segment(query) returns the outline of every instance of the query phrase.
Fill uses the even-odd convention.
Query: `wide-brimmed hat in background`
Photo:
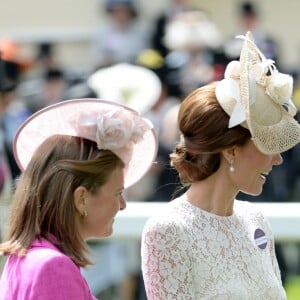
[[[244,36],[237,37],[244,39],[239,61],[233,61],[228,64],[225,71],[225,78],[219,82],[216,88],[216,96],[221,106],[230,117],[229,124],[229,128],[240,125],[248,129],[256,146],[262,153],[269,154],[277,154],[288,150],[300,142],[300,124],[293,118],[296,114],[297,110],[292,100],[293,80],[291,76],[279,72],[275,66],[274,61],[267,59],[254,43],[251,31]]]
[[[210,48],[212,49],[220,47],[222,43],[222,37],[220,32],[217,27],[214,23],[208,16],[205,12],[198,10],[192,10],[179,13],[167,23],[166,28],[166,32],[164,38],[164,42],[166,47],[170,50],[180,50],[184,51],[192,49],[201,49]]]
[[[135,111],[122,105],[109,101],[88,98],[86,99],[74,99],[61,102],[55,104],[47,107],[37,112],[30,117],[22,124],[17,133],[14,142],[14,155],[17,163],[21,170],[25,170],[37,148],[49,137],[55,135],[66,135],[82,137],[96,142],[98,149],[105,149],[110,150],[120,157],[126,165],[125,181],[124,185],[126,189],[137,182],[149,169],[156,158],[157,150],[157,138],[150,121],[142,117]]]
[[[98,70],[89,77],[87,81],[88,86],[95,92],[98,98],[111,99],[117,103],[127,106],[137,111],[141,114],[146,113],[158,100],[161,93],[161,82],[158,76],[152,71],[144,67],[126,63],[120,63],[106,68],[102,68]]]

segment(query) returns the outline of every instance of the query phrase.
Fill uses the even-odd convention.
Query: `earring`
[[[230,163],[229,170],[232,174],[235,170],[234,165],[234,160],[231,160]]]
[[[85,209],[81,214],[82,219],[83,218],[86,218],[88,215],[87,211]]]

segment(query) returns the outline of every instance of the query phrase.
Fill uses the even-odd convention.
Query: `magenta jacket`
[[[97,299],[91,293],[86,281],[82,276],[79,267],[67,256],[60,251],[52,244],[48,241],[44,239],[36,239],[24,257],[20,257],[16,255],[10,255],[7,260],[0,279],[0,300],[80,300],[93,300]]]

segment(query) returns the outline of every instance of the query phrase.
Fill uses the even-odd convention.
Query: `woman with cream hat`
[[[269,223],[260,211],[251,203],[235,199],[239,191],[256,196],[261,193],[268,174],[276,166],[283,162],[281,154],[300,142],[300,126],[294,118],[296,110],[291,98],[293,81],[290,76],[279,72],[272,61],[265,58],[252,39],[250,31],[246,36],[241,37],[244,41],[239,61],[231,61],[225,71],[224,79],[197,89],[189,94],[183,101],[179,109],[178,122],[182,138],[171,155],[171,162],[179,174],[182,183],[188,187],[186,193],[169,203],[164,211],[150,218],[144,229],[142,241],[142,268],[148,299],[183,299],[187,300],[204,299],[286,299],[274,248],[274,239]]]
[[[8,256],[0,281],[0,299],[8,300],[13,299],[23,300],[38,299],[63,299],[82,300],[95,299],[80,272],[80,268],[91,264],[89,258],[85,241],[91,237],[98,238],[111,236],[115,215],[127,206],[122,191],[135,183],[147,172],[156,156],[157,144],[152,124],[132,109],[112,102],[96,99],[76,99],[57,103],[39,111],[26,120],[17,132],[14,143],[15,158],[23,173],[17,183],[17,187],[13,197],[10,218],[6,238],[0,246],[0,254]]]

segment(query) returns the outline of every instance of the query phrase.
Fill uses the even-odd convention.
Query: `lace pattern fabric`
[[[169,300],[228,299],[232,300],[239,299],[247,300],[268,299],[286,299],[286,295],[281,282],[279,269],[275,254],[273,236],[268,222],[255,206],[248,202],[235,200],[234,211],[233,215],[228,217],[217,216],[202,210],[192,205],[183,196],[167,204],[167,209],[159,215],[149,219],[144,229],[142,239],[142,268],[148,300]],[[255,229],[261,229],[265,234],[267,245],[260,248],[255,241],[254,235]]]

